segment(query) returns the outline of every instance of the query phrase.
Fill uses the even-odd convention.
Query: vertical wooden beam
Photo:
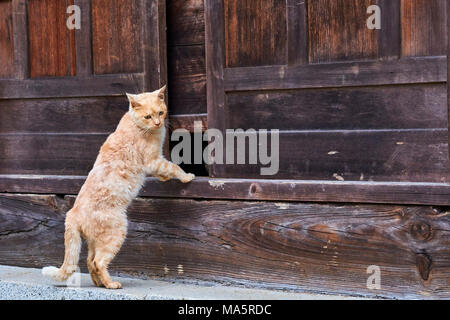
[[[80,7],[81,11],[81,29],[76,31],[76,72],[77,76],[88,76],[92,74],[92,35],[91,12],[91,0],[74,0],[74,4]]]
[[[450,156],[450,80],[449,82],[450,76],[450,0],[447,0],[447,5],[446,9],[447,17],[447,46],[448,44],[447,51],[447,91],[448,111],[448,121],[449,143],[448,147],[449,151],[449,158]]]
[[[207,87],[207,100],[208,128],[220,129],[224,134],[225,124],[225,102],[224,79],[225,45],[224,5],[222,0],[205,0],[206,50]],[[214,164],[209,167],[209,172],[211,177],[217,177],[224,173],[224,166]]]
[[[378,0],[377,2],[381,9],[381,29],[379,32],[379,59],[397,59],[401,57],[401,0]]]
[[[308,45],[309,41],[308,34],[308,9],[307,11],[308,0],[287,0],[286,12],[287,22],[287,39],[288,65],[299,65],[308,64]]]
[[[12,0],[13,16],[13,23],[14,45],[14,60],[15,78],[20,80],[28,78],[29,72],[28,38],[27,5],[27,0]]]
[[[144,46],[144,67],[145,77],[143,87],[143,91],[153,91],[160,88],[167,83],[167,67],[166,22],[166,5],[164,0],[143,0],[144,12]]]
[[[167,84],[167,52],[166,19],[166,4],[165,0],[143,0],[142,3],[144,10],[143,43],[144,57],[144,80],[140,90],[143,91],[153,91],[158,89]],[[169,131],[165,139],[163,147],[163,153],[166,158],[170,160],[169,135]],[[167,89],[165,100],[168,105],[168,91]],[[169,110],[170,113],[170,106],[168,106]]]

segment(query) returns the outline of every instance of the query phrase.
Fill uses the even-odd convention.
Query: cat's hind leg
[[[105,287],[109,289],[119,289],[123,286],[118,282],[114,282],[111,278],[107,269],[110,263],[119,251],[122,244],[125,238],[125,232],[119,232],[117,231],[113,233],[102,234],[100,238],[96,240],[95,252],[95,256],[93,262],[95,272],[98,276]]]
[[[90,275],[92,279],[92,280],[96,286],[101,287],[102,283],[98,274],[97,273],[94,263],[95,253],[95,248],[94,244],[92,241],[88,242],[88,251],[87,264]]]

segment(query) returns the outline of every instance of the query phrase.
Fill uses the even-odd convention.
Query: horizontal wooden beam
[[[374,297],[427,299],[450,298],[448,280],[450,276],[450,219],[444,210],[427,206],[349,205],[245,201],[197,201],[189,199],[147,199],[137,198],[128,209],[128,234],[123,246],[110,268],[110,272],[173,279],[216,281],[259,287]],[[74,196],[0,194],[0,264],[38,267],[61,264],[64,256],[64,216],[74,203]],[[368,267],[374,265],[380,268],[381,288],[377,290],[367,288]],[[79,262],[81,269],[86,272],[86,247]]]
[[[224,70],[224,90],[230,92],[236,91],[293,89],[314,88],[326,88],[360,86],[390,85],[403,84],[447,82],[445,55],[437,57],[423,57],[406,58],[398,60],[380,61],[368,61],[304,65],[296,66],[274,66],[230,68]]]
[[[0,95],[1,99],[20,99],[43,98],[89,97],[104,96],[114,96],[123,95],[127,92],[134,93],[142,92],[143,81],[144,77],[142,74],[125,74],[119,75],[115,74],[113,75],[102,75],[85,77],[81,78],[71,77],[49,78],[43,79],[11,80],[0,80]]]
[[[236,179],[213,179],[205,177],[197,177],[194,181],[188,184],[183,184],[178,181],[161,182],[154,178],[147,178],[146,183],[139,195],[149,197],[189,198],[202,199],[263,200],[281,201],[347,202],[354,203],[379,203],[435,205],[450,206],[450,183],[374,182],[346,181],[323,181]],[[77,194],[85,180],[85,176],[2,175],[1,175],[0,176],[0,192],[48,194],[54,193],[61,194]]]

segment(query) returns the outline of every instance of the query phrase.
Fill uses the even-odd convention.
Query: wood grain
[[[170,48],[168,52],[169,101],[170,111],[171,114],[189,114],[206,113],[207,106],[206,97],[206,77],[205,54],[205,49],[204,45],[193,45],[191,46],[179,46]]]
[[[377,181],[408,182],[450,182],[450,168],[448,154],[448,129],[434,129],[432,130],[354,130],[345,131],[331,130],[281,131],[279,139],[279,172],[272,176],[261,176],[260,169],[267,166],[259,165],[215,165],[223,168],[223,173],[214,175],[214,177],[243,178],[290,179],[313,180]]]
[[[86,175],[92,167],[99,151],[100,147],[107,138],[107,134],[47,134],[8,134],[0,136],[0,173],[11,173],[32,174],[34,173],[47,174]]]
[[[240,67],[266,65],[281,65],[286,63],[287,59],[287,46],[286,1],[268,0],[255,1],[251,0],[224,0],[224,7],[225,31],[225,45],[226,67]]]
[[[225,103],[226,105],[224,86],[224,81],[225,53],[226,49],[225,44],[225,28],[224,5],[223,1],[219,0],[211,0],[205,2],[206,48],[206,59],[207,81],[207,104],[208,124],[209,128],[224,129],[225,113]],[[208,169],[210,174],[221,174],[220,168],[213,164]]]
[[[12,1],[1,1],[0,4],[0,78],[8,78],[14,76],[14,43],[13,22]]]
[[[128,73],[139,72],[143,71],[142,51],[143,29],[143,9],[141,0],[97,0],[92,2],[92,28],[93,50],[93,66],[95,74]]]
[[[0,111],[2,115],[0,119],[0,134],[14,133],[110,133],[114,131],[122,116],[128,111],[129,104],[125,96],[119,96],[117,97],[79,98],[31,99],[0,100]],[[207,114],[194,114],[192,115],[169,116],[170,129],[174,130],[180,128],[184,128],[188,130],[193,131],[195,121],[201,121],[204,130],[207,129]]]
[[[169,107],[171,115],[176,115],[206,113],[206,82],[205,49],[205,28],[204,5],[203,0],[176,0],[167,2],[167,42],[169,97]]]
[[[1,99],[19,99],[42,98],[86,97],[122,96],[125,92],[134,93],[143,92],[144,74],[138,74],[131,74],[92,76],[80,78],[74,77],[57,78],[35,79],[18,80],[14,79],[6,79],[1,81],[0,92]]]
[[[402,25],[401,18],[401,0],[377,0],[377,4],[381,10],[381,28],[378,32],[378,45],[379,51],[378,55],[380,59],[398,59],[401,55],[401,47],[402,43],[401,34]]]
[[[69,30],[66,26],[66,11],[67,7],[73,4],[73,0],[28,0],[28,23],[29,45],[30,69],[30,75],[32,78],[50,76],[74,76],[76,73],[76,63],[75,30]]]
[[[450,156],[450,80],[449,82],[450,76],[450,36],[448,36],[447,39],[447,92],[448,112],[448,120],[449,140],[449,158]],[[450,0],[447,0],[446,15],[448,17],[447,22],[447,34],[450,35]]]
[[[142,46],[144,50],[144,68],[146,76],[144,79],[143,91],[149,92],[160,89],[162,86],[167,85],[168,78],[167,71],[167,48],[166,25],[166,1],[162,0],[151,0],[149,1],[144,1],[143,27],[144,29],[144,41]]]
[[[287,63],[290,65],[307,64],[309,59],[308,54],[309,37],[308,30],[308,20],[307,1],[287,0],[286,4],[287,8]]]
[[[128,103],[126,97],[122,96],[118,97],[87,98],[41,99],[7,100],[0,100],[0,111],[3,117],[0,117],[0,133],[82,133],[109,133],[114,131],[120,119],[128,110]]]
[[[450,274],[450,227],[446,211],[440,208],[416,206],[366,205],[343,205],[288,203],[204,201],[157,199],[137,199],[128,210],[129,221],[128,236],[122,249],[110,269],[115,275],[119,272],[137,276],[153,276],[174,279],[217,281],[258,287],[358,295],[369,297],[412,298],[430,299],[450,297],[448,282]],[[34,267],[61,264],[63,256],[63,225],[64,213],[73,203],[73,197],[9,195],[2,194],[0,198],[0,236],[3,244],[0,248],[0,264]],[[366,286],[368,275],[366,271],[371,264],[381,267],[381,290],[371,291]],[[80,265],[85,272],[85,252],[84,248]]]
[[[27,9],[27,0],[12,0],[13,21],[14,39],[14,61],[15,79],[25,79],[29,77],[30,62],[29,53],[29,43]]]
[[[415,57],[398,60],[380,61],[355,61],[321,64],[314,64],[290,67],[280,66],[272,66],[245,68],[238,68],[224,69],[224,91],[230,91],[268,90],[283,89],[330,88],[337,88],[351,86],[379,86],[383,85],[425,83],[446,82],[446,57]]]
[[[417,85],[323,89],[311,89],[284,91],[264,91],[233,93],[227,94],[227,128],[259,129],[268,128],[277,128],[285,130],[308,130],[371,129],[448,128],[447,105],[447,90],[445,84],[430,84],[428,85]]]
[[[336,181],[338,176],[348,181],[403,181],[426,182],[449,182],[448,135],[446,128],[433,130],[392,130],[370,131],[305,131],[280,133],[279,170],[275,176],[261,176],[260,171],[261,165],[232,165],[224,166],[224,175],[215,175],[216,177],[317,180],[327,180]],[[101,145],[107,137],[105,133],[85,134],[70,133],[66,134],[27,134],[1,134],[0,139],[0,174],[31,174],[86,175],[91,168]]]
[[[175,180],[163,183],[156,179],[148,177],[140,195],[147,197],[233,200],[253,200],[288,201],[353,203],[406,204],[450,206],[450,183],[378,182],[356,181],[330,181],[320,180],[316,181],[300,180],[236,179],[214,179],[203,177],[198,177],[189,184],[183,184]],[[87,176],[47,175],[0,175],[0,192],[19,193],[46,194],[56,193],[61,194],[77,194],[85,180]]]
[[[376,30],[369,30],[366,25],[366,20],[368,16],[366,10],[370,5],[377,4],[375,0],[317,0],[308,2],[308,20],[310,41],[309,46],[309,55],[310,61],[315,63],[348,60],[373,59],[378,57],[378,34]]]
[[[81,29],[76,30],[76,60],[77,76],[88,76],[93,73],[92,64],[93,64],[92,57],[92,26],[91,15],[92,11],[91,6],[91,0],[74,0],[74,4],[79,6],[81,10]]]
[[[205,41],[205,31],[204,8],[204,0],[172,0],[167,2],[167,23],[168,45],[173,46],[200,45],[204,45]]]
[[[403,56],[437,56],[446,54],[446,39],[447,35],[446,26],[446,0],[402,0],[402,52]]]

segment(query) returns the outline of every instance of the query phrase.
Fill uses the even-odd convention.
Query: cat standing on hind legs
[[[166,130],[164,125],[167,117],[167,107],[164,101],[164,97],[166,86],[156,91],[135,95],[127,94],[130,103],[129,110],[122,118],[115,132],[110,135],[102,146],[94,165],[81,189],[72,209],[67,212],[65,224],[65,255],[63,264],[60,268],[52,267],[43,268],[42,273],[59,281],[66,281],[77,268],[81,246],[81,237],[88,242],[88,253],[87,264],[92,279],[95,285],[113,289],[121,288],[121,283],[113,282],[107,270],[109,264],[118,252],[126,236],[127,228],[126,210],[128,206],[137,195],[143,184],[146,175],[154,175],[162,181],[176,178],[185,183],[192,181],[195,176],[184,172],[179,166],[165,159],[162,154],[162,147],[164,142]]]

